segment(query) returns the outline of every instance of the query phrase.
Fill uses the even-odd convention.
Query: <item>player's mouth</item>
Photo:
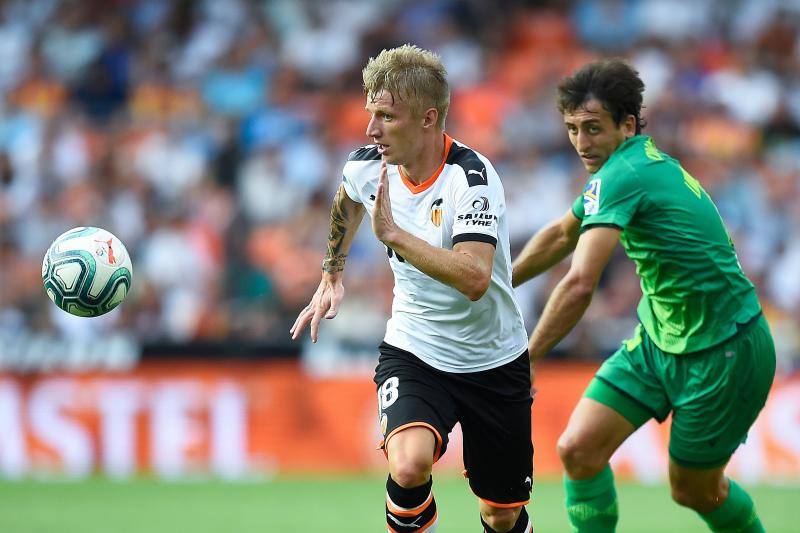
[[[596,166],[600,161],[600,157],[595,155],[585,155],[583,154],[580,156],[585,165],[590,166]]]
[[[375,142],[379,155],[384,155],[388,148],[388,145],[383,144]]]

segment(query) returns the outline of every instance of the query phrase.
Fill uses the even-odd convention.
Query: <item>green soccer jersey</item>
[[[736,333],[738,324],[746,323],[761,311],[753,285],[743,273],[730,238],[715,205],[696,179],[683,169],[678,161],[657,149],[650,137],[640,135],[628,139],[615,151],[598,172],[590,176],[582,195],[577,198],[572,207],[574,214],[582,220],[581,231],[593,226],[612,226],[621,229],[620,240],[627,254],[635,262],[643,295],[637,309],[638,316],[648,335],[661,350],[676,354],[694,352],[718,344]]]

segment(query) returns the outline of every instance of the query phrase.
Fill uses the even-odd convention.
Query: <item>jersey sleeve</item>
[[[584,217],[584,203],[583,205],[584,199],[582,194],[576,198],[572,205],[572,212],[578,219],[582,220]]]
[[[342,173],[342,180],[345,191],[352,201],[363,204],[364,191],[369,171],[380,162],[381,158],[378,148],[374,145],[366,145],[354,151],[349,154]],[[379,175],[376,170],[375,176]]]
[[[342,175],[342,184],[344,187],[346,193],[350,199],[358,203],[363,203],[359,194],[359,190],[356,183],[352,176],[352,169],[350,169],[350,177],[348,174],[348,164],[346,163],[343,170]]]
[[[582,219],[581,231],[593,226],[613,226],[623,230],[629,223],[635,214],[643,198],[643,191],[635,178],[635,172],[624,172],[602,177],[596,175],[588,181],[581,195],[573,205],[573,212]]]
[[[452,229],[452,245],[462,242],[475,241],[497,245],[498,225],[499,217],[505,209],[505,201],[502,186],[496,173],[490,165],[485,165],[480,169],[470,169],[475,171],[475,179],[470,175],[466,175],[462,178],[457,180],[453,188],[454,217]],[[479,172],[483,174],[482,180],[477,178]]]

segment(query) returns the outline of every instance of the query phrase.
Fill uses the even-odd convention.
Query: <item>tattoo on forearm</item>
[[[334,256],[326,256],[323,260],[322,266],[322,270],[329,273],[334,273],[343,271],[345,264],[347,254],[338,254]]]
[[[347,209],[344,203],[344,197],[345,193],[343,187],[340,187],[335,196],[331,210],[330,225],[330,232],[328,237],[327,252],[322,265],[323,270],[330,273],[341,272],[344,268],[345,262],[347,254],[340,252],[345,236],[348,230],[348,219],[350,214]]]

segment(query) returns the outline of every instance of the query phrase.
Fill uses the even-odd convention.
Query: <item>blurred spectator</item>
[[[768,0],[690,0],[578,0],[571,2],[509,2],[501,15],[491,4],[466,0],[206,1],[128,0],[120,1],[14,0],[0,6],[0,331],[55,331],[67,335],[125,329],[146,342],[215,340],[288,342],[287,328],[313,291],[325,245],[330,202],[348,152],[368,142],[360,70],[383,47],[414,41],[443,55],[454,95],[446,130],[493,158],[504,181],[513,248],[518,249],[539,226],[568,210],[584,179],[555,107],[554,87],[561,76],[588,59],[614,54],[630,58],[647,83],[645,116],[658,146],[676,156],[715,198],[735,241],[742,264],[756,284],[775,333],[783,371],[800,370],[800,168],[796,155],[800,149],[800,2]],[[134,260],[134,287],[127,303],[103,321],[74,321],[47,301],[38,278],[42,254],[54,237],[77,225],[101,225],[123,238]],[[384,248],[372,237],[366,218],[352,248],[347,267],[357,272],[335,326],[326,326],[328,353],[380,337],[393,286]],[[616,253],[585,320],[556,350],[556,357],[602,358],[629,333],[639,289],[629,260]],[[518,292],[530,329],[553,285],[563,273],[563,265]]]

